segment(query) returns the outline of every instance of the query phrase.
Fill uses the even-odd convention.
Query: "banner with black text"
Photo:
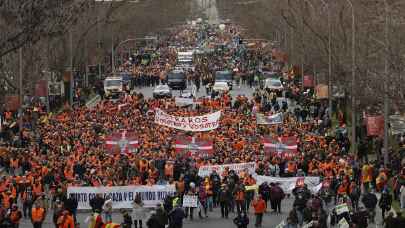
[[[69,198],[74,197],[78,202],[78,209],[91,209],[90,204],[90,200],[100,193],[105,199],[108,195],[112,200],[114,209],[127,209],[132,208],[132,203],[137,195],[140,195],[145,207],[155,207],[159,203],[163,202],[167,195],[172,195],[176,192],[174,185],[155,185],[151,186],[125,186],[103,187],[68,187],[67,194]]]

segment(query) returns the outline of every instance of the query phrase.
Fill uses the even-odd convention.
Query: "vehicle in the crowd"
[[[280,72],[272,71],[262,71],[262,75],[264,79],[280,79],[282,75],[281,74]]]
[[[212,90],[215,92],[219,92],[218,93],[222,92],[226,92],[230,90],[230,89],[227,82],[220,81],[216,81],[213,86]]]
[[[184,71],[180,70],[174,70],[167,74],[167,83],[170,88],[174,90],[185,90],[187,86],[187,80]]]
[[[125,92],[124,83],[122,77],[107,77],[104,81],[104,92],[106,97],[111,97],[115,95],[118,95]]]
[[[181,51],[177,52],[177,58],[178,64],[183,65],[185,64],[190,65],[193,63],[193,51],[191,51],[179,52]]]
[[[192,92],[193,91],[188,90],[184,90],[186,91],[182,91],[180,95],[181,98],[192,98],[193,97]]]
[[[283,85],[280,79],[278,78],[269,78],[264,80],[264,88],[267,89],[274,90],[280,92],[284,89]]]
[[[215,74],[215,83],[218,82],[226,82],[228,86],[228,87],[231,91],[233,87],[233,75],[231,71],[217,71]]]
[[[171,98],[172,96],[172,92],[169,86],[165,84],[160,84],[155,87],[153,91],[153,96],[155,99],[162,98]]]

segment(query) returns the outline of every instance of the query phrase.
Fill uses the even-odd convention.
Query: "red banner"
[[[184,154],[188,156],[207,157],[212,156],[214,151],[213,144],[213,142],[211,141],[204,140],[193,137],[188,137],[178,136],[175,142],[175,148],[177,153],[186,153]]]
[[[17,111],[20,106],[20,103],[19,96],[15,95],[8,95],[10,96],[5,96],[5,109],[9,111]]]
[[[40,97],[46,97],[48,93],[48,84],[46,80],[41,80],[37,82],[35,86],[35,96]]]
[[[312,75],[305,75],[303,79],[303,86],[309,88],[315,87],[314,86],[314,80]]]
[[[278,156],[286,158],[291,158],[295,156],[298,151],[298,148],[297,139],[294,135],[289,137],[264,137],[262,140],[264,147],[265,151],[275,156]]]
[[[382,115],[378,115],[380,116],[370,116],[366,117],[367,123],[367,135],[370,136],[381,136],[381,138],[384,134],[384,116]]]
[[[126,154],[133,153],[135,149],[139,146],[139,142],[136,136],[133,132],[122,131],[122,132],[112,134],[112,135],[106,137],[105,142],[105,148],[108,152],[113,154],[119,152],[122,154]]]

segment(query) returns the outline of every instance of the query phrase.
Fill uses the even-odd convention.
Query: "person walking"
[[[136,195],[135,199],[132,203],[132,218],[134,222],[134,227],[137,228],[142,228],[143,224],[143,220],[146,216],[146,212],[144,207],[144,203],[143,203],[140,195]]]
[[[46,216],[46,210],[43,208],[37,203],[35,203],[33,209],[32,207],[31,216],[31,221],[33,225],[34,228],[42,228],[42,224]]]
[[[183,226],[183,220],[186,216],[184,211],[179,203],[177,203],[174,208],[169,214],[169,228],[182,228]]]
[[[219,202],[221,209],[221,217],[227,219],[228,217],[229,211],[229,207],[232,197],[232,195],[229,189],[226,185],[223,185],[219,193]]]
[[[106,224],[107,223],[112,221],[112,215],[113,205],[112,205],[113,203],[111,198],[109,197],[107,197],[105,203],[104,201],[103,209],[102,207],[103,211]]]
[[[266,204],[261,195],[258,195],[257,199],[255,199],[252,203],[252,207],[253,205],[254,211],[256,216],[255,227],[260,227],[262,226],[262,222],[263,214],[265,213],[266,209]]]
[[[240,184],[237,188],[235,194],[235,201],[237,209],[237,213],[240,214],[243,212],[247,212],[245,210],[245,190],[243,184]]]
[[[283,190],[282,190],[280,186],[273,183],[271,183],[270,192],[270,199],[272,207],[272,210],[273,208],[274,212],[281,213],[281,203],[284,198],[285,198],[285,194]]]
[[[13,204],[11,208],[11,210],[9,215],[10,221],[12,225],[12,228],[18,228],[20,223],[20,221],[22,217],[22,212],[19,210],[17,205],[15,204]]]
[[[95,194],[97,195],[93,198],[89,200],[91,201],[89,202],[92,209],[92,212],[96,212],[97,211],[101,212],[103,208],[104,203],[105,201],[101,194]]]
[[[375,194],[366,190],[366,193],[363,195],[362,202],[367,210],[368,211],[369,219],[371,223],[374,223],[375,215],[375,210],[377,203],[377,198]]]
[[[378,204],[381,209],[382,213],[382,218],[384,221],[385,217],[385,212],[389,211],[391,208],[392,201],[392,197],[390,193],[389,194],[388,189],[385,188],[382,192],[381,197]]]

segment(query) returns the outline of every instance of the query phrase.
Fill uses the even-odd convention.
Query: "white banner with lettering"
[[[237,163],[221,165],[212,165],[202,166],[199,168],[198,175],[201,177],[209,176],[214,170],[221,176],[223,172],[228,166],[230,172],[230,170],[234,170],[237,174],[239,174],[246,169],[247,169],[250,174],[254,174],[255,172],[255,166],[256,168],[255,162],[252,162],[248,163]]]
[[[159,203],[163,202],[167,195],[173,195],[175,192],[175,185],[155,185],[151,186],[125,186],[103,187],[68,187],[67,193],[69,198],[74,197],[78,202],[78,209],[91,209],[89,201],[97,195],[95,194],[101,194],[105,199],[108,195],[112,200],[114,209],[127,209],[132,208],[132,203],[134,200],[136,195],[140,195],[145,207],[155,207]]]
[[[186,117],[176,116],[170,115],[160,109],[155,109],[155,123],[161,125],[181,130],[188,131],[194,131],[192,132],[201,131],[207,131],[212,130],[218,128],[219,124],[219,120],[221,115],[221,111],[219,111],[209,114],[201,116]]]
[[[268,184],[273,183],[278,183],[285,193],[291,193],[294,188],[296,187],[297,181],[299,178],[303,178],[304,177],[279,177],[263,176],[257,175],[253,177],[255,178],[258,185],[263,184],[261,183],[267,182]],[[304,183],[307,185],[308,189],[312,191],[312,192],[316,192],[319,190],[317,190],[320,184],[320,177],[308,176],[304,178]]]

